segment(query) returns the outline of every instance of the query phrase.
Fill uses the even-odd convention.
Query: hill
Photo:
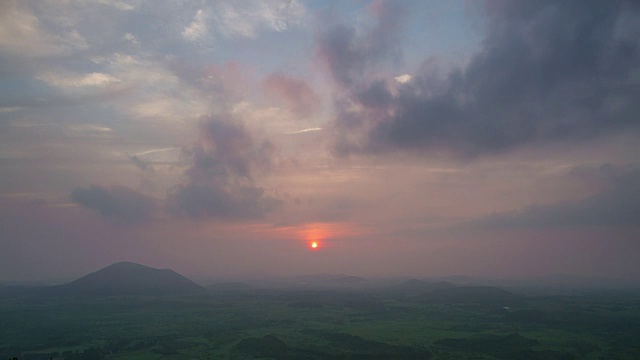
[[[130,262],[118,262],[67,284],[51,287],[48,293],[58,296],[103,296],[126,295],[163,295],[197,293],[205,291],[202,287],[172,270],[168,269],[157,269]]]
[[[389,287],[387,290],[393,293],[408,296],[413,296],[433,291],[442,289],[446,289],[455,287],[455,285],[451,283],[445,281],[431,282],[424,281],[416,279],[409,279],[409,280],[394,286]]]
[[[14,297],[21,296],[19,297],[38,295],[49,288],[45,286],[15,286],[0,286],[0,298],[5,297]]]
[[[221,283],[215,283],[208,286],[207,287],[208,290],[215,291],[231,291],[248,290],[253,288],[249,285],[241,282],[223,282]]]
[[[344,285],[348,286],[351,285],[360,285],[366,283],[367,281],[366,279],[361,277],[355,276],[340,276],[342,277],[333,278],[326,281],[327,284]]]
[[[314,285],[323,283],[333,279],[348,276],[344,274],[309,274],[307,275],[295,276],[295,280],[297,284]]]
[[[476,304],[497,305],[504,306],[521,300],[523,299],[519,296],[502,289],[494,287],[468,286],[463,287],[455,287],[444,289],[440,289],[425,293],[414,298],[419,301],[439,303],[461,303]]]

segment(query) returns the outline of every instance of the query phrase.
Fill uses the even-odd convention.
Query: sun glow
[[[312,242],[311,242],[310,246],[313,250],[318,249],[319,245],[318,242],[314,241]]]

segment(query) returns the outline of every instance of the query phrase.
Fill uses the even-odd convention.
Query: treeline
[[[97,360],[104,359],[110,355],[135,351],[142,350],[152,347],[162,348],[164,342],[173,342],[172,336],[164,336],[148,340],[134,341],[122,340],[100,346],[92,346],[80,351],[49,352],[45,353],[30,353],[18,347],[0,349],[0,358],[7,358],[10,360],[56,360],[60,359],[69,360]],[[10,355],[20,354],[18,357]]]

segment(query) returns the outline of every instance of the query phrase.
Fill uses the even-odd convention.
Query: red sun
[[[319,246],[318,242],[314,241],[310,243],[310,246],[312,250],[315,250],[319,248]]]

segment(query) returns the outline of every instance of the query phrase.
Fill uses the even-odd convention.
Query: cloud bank
[[[269,141],[257,142],[237,119],[227,116],[212,116],[201,119],[199,142],[191,149],[192,163],[184,172],[185,181],[171,188],[165,200],[157,200],[127,187],[111,187],[93,186],[86,188],[77,188],[71,194],[72,200],[84,207],[96,210],[103,216],[128,223],[141,223],[151,219],[152,213],[158,210],[158,204],[163,203],[168,215],[184,215],[196,219],[245,220],[261,218],[283,202],[254,183],[254,174],[263,174],[270,169],[275,150]],[[131,160],[135,166],[144,171],[149,168],[149,164],[142,161],[136,156],[131,156]]]
[[[583,199],[575,201],[563,201],[555,204],[530,206],[518,211],[506,213],[494,214],[463,225],[463,227],[498,229],[526,228],[531,229],[560,228],[621,227],[637,227],[640,222],[640,169],[631,169],[611,176],[607,185],[602,191]]]
[[[86,188],[78,188],[72,191],[71,196],[72,200],[78,204],[87,208],[94,209],[104,216],[119,221],[132,224],[144,222],[151,219],[152,214],[157,208],[156,200],[128,187],[117,186],[107,187],[94,185]]]
[[[401,150],[418,151],[445,150],[464,157],[505,152],[523,145],[589,138],[629,128],[637,132],[640,107],[637,97],[640,81],[640,7],[632,2],[619,1],[511,2],[487,2],[487,35],[479,50],[464,67],[444,72],[436,59],[428,60],[409,80],[403,83],[373,76],[365,71],[370,63],[391,51],[395,26],[395,13],[387,10],[377,26],[354,43],[354,29],[343,25],[332,27],[318,42],[319,53],[338,82],[348,88],[349,98],[336,105],[339,111],[335,120],[337,153],[376,153]],[[376,36],[382,29],[390,32],[382,37]],[[371,42],[365,41],[369,36],[378,40]]]
[[[253,179],[254,174],[264,171],[269,168],[274,150],[273,146],[269,141],[257,142],[237,119],[223,116],[202,118],[200,129],[200,141],[193,149],[193,163],[186,173],[187,179],[186,183],[176,186],[171,192],[168,199],[169,207],[175,212],[184,213],[193,218],[250,219],[263,217],[267,212],[279,204],[279,200],[267,194],[264,189],[256,186]]]

